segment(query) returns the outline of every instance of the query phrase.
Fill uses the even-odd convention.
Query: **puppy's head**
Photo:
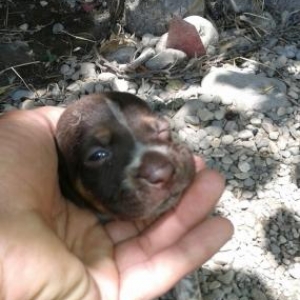
[[[117,218],[129,220],[142,219],[159,215],[176,204],[184,189],[189,185],[195,173],[192,153],[185,147],[171,142],[169,127],[167,121],[153,114],[145,102],[131,94],[114,92],[87,96],[67,107],[59,120],[56,137],[60,159],[60,175],[62,190],[67,192],[66,196],[77,202],[82,201],[92,208]],[[68,184],[68,188],[63,187]]]

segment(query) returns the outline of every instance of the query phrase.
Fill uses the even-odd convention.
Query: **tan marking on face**
[[[112,133],[110,129],[103,127],[96,129],[94,135],[96,139],[100,142],[102,146],[106,146],[109,145],[110,141],[111,141]]]
[[[101,201],[97,201],[92,194],[92,193],[85,189],[80,178],[77,178],[75,184],[75,188],[81,197],[90,205],[102,213],[108,213],[108,211],[101,205]]]

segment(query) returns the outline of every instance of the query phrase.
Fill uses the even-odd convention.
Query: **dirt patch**
[[[100,1],[95,3],[91,7],[79,4],[72,8],[62,1],[53,0],[41,1],[18,0],[16,1],[7,1],[1,5],[1,10],[0,21],[2,25],[0,31],[0,71],[11,66],[38,61],[42,63],[30,64],[26,67],[22,67],[22,75],[30,77],[36,83],[47,80],[47,77],[52,77],[57,68],[57,63],[63,58],[76,55],[79,58],[88,53],[95,43],[107,37],[110,33],[112,20],[109,8]],[[8,74],[0,74],[0,85],[4,84],[9,82]],[[62,33],[56,35],[54,29],[57,24],[63,29]]]

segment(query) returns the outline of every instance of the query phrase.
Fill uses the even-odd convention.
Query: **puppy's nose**
[[[167,183],[171,178],[174,172],[174,167],[166,156],[158,152],[152,151],[144,153],[144,154],[141,160],[141,163],[138,170],[138,177],[142,178],[146,180],[150,183],[154,185],[163,185]]]

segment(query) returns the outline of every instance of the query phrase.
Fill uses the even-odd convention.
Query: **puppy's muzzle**
[[[143,219],[152,216],[157,216],[169,209],[177,204],[183,191],[190,183],[195,173],[192,153],[187,148],[180,145],[171,145],[163,144],[161,145],[144,147],[140,147],[135,153],[133,161],[126,168],[123,182],[121,186],[121,197],[124,201],[124,205],[116,207],[117,210],[114,213],[124,219]]]

